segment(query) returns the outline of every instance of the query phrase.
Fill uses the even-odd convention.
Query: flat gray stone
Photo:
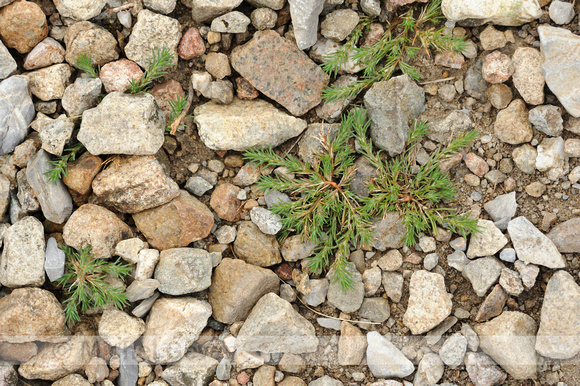
[[[139,376],[139,368],[134,348],[131,346],[124,349],[117,349],[117,355],[119,355],[120,361],[119,371],[118,386],[133,386],[137,383]]]
[[[333,275],[333,271],[330,271],[327,276],[330,282],[330,284],[327,295],[327,301],[340,310],[346,313],[356,312],[361,306],[364,299],[365,292],[364,285],[362,281],[362,276],[358,271],[354,265],[348,265],[346,268],[350,275],[353,282],[352,287],[348,290],[344,290],[338,280],[335,281],[332,279]]]
[[[388,340],[375,331],[367,333],[367,340],[368,344],[366,353],[367,363],[371,371],[376,378],[402,378],[412,374],[415,369],[411,361],[405,357],[403,353]]]
[[[477,386],[490,385],[498,385],[503,384],[507,377],[507,375],[499,369],[496,363],[488,356],[482,353],[470,352],[465,355],[465,361],[466,369],[472,382]]]
[[[444,342],[439,352],[441,359],[445,364],[451,368],[455,369],[462,365],[464,361],[464,357],[467,350],[467,339],[462,334],[458,333],[454,333]]]
[[[440,380],[443,375],[444,369],[444,364],[440,357],[436,354],[430,352],[425,354],[419,363],[417,371],[415,375],[413,385],[435,385]]]
[[[479,296],[484,296],[488,289],[498,281],[503,266],[496,258],[488,256],[489,257],[480,258],[472,261],[463,269],[463,276],[470,281],[475,292]]]
[[[462,25],[471,26],[478,26],[490,22],[496,25],[511,26],[518,26],[532,21],[542,16],[542,11],[537,1],[490,0],[444,0],[442,3],[442,12],[448,20],[458,22]]]
[[[22,143],[28,133],[28,126],[34,118],[35,114],[35,110],[28,87],[29,83],[28,78],[24,76],[13,76],[0,82],[0,156],[12,152],[16,146]]]
[[[54,166],[49,163],[50,159],[48,153],[43,150],[39,150],[35,156],[28,162],[28,166],[26,170],[26,176],[29,183],[33,190],[35,195],[39,202],[45,218],[57,224],[62,224],[69,218],[72,213],[73,205],[72,199],[66,187],[60,179],[55,182],[50,182],[45,173]]]
[[[191,4],[192,12],[192,17],[196,22],[201,23],[209,21],[234,9],[238,7],[242,2],[242,0],[222,0],[218,1],[210,0],[192,0]]]
[[[468,248],[466,254],[468,258],[472,259],[477,257],[494,255],[496,253],[507,244],[508,240],[498,228],[490,220],[478,219],[478,225],[482,231],[471,235]]]
[[[267,293],[256,304],[240,330],[236,342],[236,349],[246,351],[257,351],[269,353],[288,353],[297,354],[316,351],[319,341],[315,334],[315,330],[311,323],[295,311],[291,304],[272,293]]]
[[[131,94],[126,94],[118,92],[114,92],[107,95],[96,108],[86,110],[83,114],[78,139],[92,155],[108,154],[155,155],[164,143],[165,116],[158,106],[153,96],[149,93]]]
[[[66,254],[58,247],[56,239],[54,237],[50,237],[47,242],[45,254],[45,258],[44,267],[47,275],[50,281],[53,282],[60,278],[64,274],[65,262]]]
[[[212,266],[212,262],[208,252],[204,250],[195,248],[174,248],[161,251],[158,264],[155,269],[155,274],[154,278],[160,282],[159,291],[166,294],[175,295],[180,295],[197,292],[207,289],[211,284]]]
[[[497,197],[495,199],[484,204],[484,208],[488,214],[492,217],[494,223],[499,229],[503,230],[507,229],[507,223],[512,219],[516,212],[518,206],[516,200],[516,195],[514,191],[510,193],[504,194]]]
[[[11,74],[17,69],[17,64],[16,62],[8,50],[1,41],[0,44],[0,80],[7,78]]]
[[[317,42],[318,18],[323,9],[324,4],[324,0],[316,0],[312,1],[304,0],[289,0],[291,18],[297,45],[299,49],[304,50],[313,46]]]
[[[282,224],[281,217],[278,215],[273,213],[269,210],[258,206],[251,209],[250,213],[250,217],[253,223],[257,225],[260,230],[264,233],[270,235],[276,235],[282,228]]]
[[[103,83],[100,78],[82,77],[83,76],[76,78],[75,82],[67,87],[61,100],[63,108],[69,116],[81,115],[86,110],[95,107],[98,103],[98,98],[101,93]]]
[[[213,358],[194,352],[189,352],[180,360],[175,364],[167,367],[161,374],[161,378],[173,386],[201,386],[209,384],[213,378],[219,363]]]
[[[521,216],[510,221],[507,228],[511,239],[519,259],[527,263],[532,263],[538,265],[542,265],[552,269],[563,268],[566,266],[564,259],[552,241],[535,227],[526,217]]]

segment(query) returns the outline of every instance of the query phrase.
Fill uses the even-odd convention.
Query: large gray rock
[[[160,292],[172,295],[181,295],[189,293],[198,292],[208,288],[211,284],[212,265],[212,261],[208,252],[204,250],[195,248],[174,248],[163,250],[160,255],[160,259],[155,269],[155,279],[161,283],[159,290]]]
[[[0,155],[6,154],[12,152],[16,146],[22,142],[28,133],[28,126],[34,118],[35,110],[28,87],[29,82],[27,77],[23,76],[13,76],[0,82]]]
[[[55,182],[49,181],[45,173],[54,166],[49,163],[50,158],[47,152],[40,150],[28,163],[26,171],[26,175],[28,182],[32,188],[36,197],[40,204],[43,213],[46,219],[58,224],[62,224],[70,217],[73,207],[72,199],[66,187],[60,179]]]
[[[427,134],[428,138],[443,144],[447,144],[449,140],[466,131],[469,131],[472,127],[472,120],[466,112],[459,110],[455,110],[448,114],[445,118],[441,119],[439,117],[429,121],[429,130]]]
[[[173,18],[155,13],[148,10],[143,10],[138,13],[137,20],[130,35],[129,41],[125,47],[125,53],[127,58],[139,64],[142,68],[147,69],[153,57],[153,52],[167,48],[173,55],[172,65],[176,65],[178,60],[177,46],[181,38],[181,28],[179,22]]]
[[[306,121],[290,116],[280,111],[271,104],[265,101],[257,99],[251,101],[235,99],[230,105],[221,105],[214,102],[209,102],[194,108],[195,121],[201,139],[207,147],[213,150],[231,150],[242,151],[256,147],[262,148],[275,147],[289,139],[298,136],[306,127]]]
[[[209,294],[208,298],[213,310],[213,317],[217,320],[223,323],[232,323],[237,321],[246,319],[253,307],[262,296],[269,292],[273,292],[277,293],[279,289],[279,280],[276,274],[270,270],[258,267],[238,259],[224,258],[216,268],[212,280],[212,284],[209,289]]]
[[[39,287],[43,285],[45,280],[44,270],[45,254],[44,228],[41,222],[37,219],[33,217],[25,217],[6,230],[3,235],[4,241],[4,247],[0,260],[0,283],[7,287],[13,288],[27,286],[34,286]]]
[[[124,213],[136,213],[168,203],[181,194],[179,188],[172,179],[167,176],[158,160],[153,156],[122,156],[114,158],[107,168],[96,176],[92,183],[92,188],[96,198],[95,202]]]
[[[443,375],[444,369],[444,364],[440,357],[436,354],[431,352],[425,354],[419,363],[417,371],[413,383],[415,385],[432,385],[436,384],[440,380]]]
[[[66,145],[69,141],[73,132],[75,126],[73,120],[67,119],[65,114],[61,114],[56,120],[45,116],[37,119],[34,123],[39,134],[40,139],[42,143],[42,149],[56,156],[61,156]],[[39,113],[38,115],[43,115]]]
[[[125,94],[118,92],[113,92],[105,97],[97,107],[84,111],[80,130],[78,134],[78,139],[92,155],[109,154],[148,155],[156,154],[163,144],[165,125],[165,116],[158,106],[153,96],[149,93],[131,94]]]
[[[547,84],[549,88],[557,97],[560,102],[570,115],[576,117],[580,117],[580,97],[576,86],[580,81],[580,56],[576,54],[580,51],[580,37],[565,29],[548,26],[540,26],[538,29],[540,40],[540,47],[543,58],[542,69]]]
[[[507,377],[507,375],[500,370],[495,362],[488,356],[482,353],[470,352],[465,355],[465,366],[471,380],[476,386],[499,385],[503,384]]]
[[[118,386],[133,386],[137,383],[139,376],[139,367],[136,356],[136,353],[132,345],[124,349],[117,348],[116,351],[119,356],[119,369]]]
[[[478,335],[481,349],[492,358],[514,378],[517,380],[522,380],[535,377],[537,361],[536,356],[535,347],[537,324],[530,316],[520,312],[506,311],[491,321],[473,326],[474,329]]]
[[[566,359],[574,357],[580,350],[580,286],[576,283],[574,278],[567,271],[557,271],[548,282],[541,311],[541,315],[540,326],[536,338],[536,343],[535,348],[538,353],[545,357],[557,359]]]
[[[196,22],[201,23],[209,21],[234,9],[238,7],[242,2],[242,0],[222,0],[218,1],[208,0],[191,0],[192,16]]]
[[[213,378],[218,365],[218,361],[210,357],[194,352],[188,352],[183,358],[173,365],[167,367],[161,374],[161,378],[167,382],[172,386],[203,386],[208,385]]]
[[[346,266],[346,271],[349,273],[353,283],[351,288],[347,290],[343,289],[339,281],[333,279],[334,271],[332,270],[328,273],[327,278],[329,279],[330,283],[326,297],[329,303],[345,313],[349,313],[356,312],[361,306],[364,299],[365,291],[362,276],[358,271],[355,266],[351,264]]]
[[[538,265],[542,265],[552,269],[560,268],[564,268],[566,264],[564,259],[552,241],[535,227],[526,217],[521,216],[510,221],[507,228],[516,253],[519,259],[527,263],[532,263]]]
[[[526,1],[524,0],[443,0],[441,8],[446,18],[451,21],[455,21],[467,26],[478,26],[490,22],[497,25],[512,26],[518,26],[532,21],[542,16],[542,11],[537,0]]]
[[[516,195],[514,191],[510,193],[504,194],[497,197],[495,199],[484,204],[484,208],[488,214],[492,217],[495,226],[500,229],[507,229],[507,224],[515,214],[518,206],[516,200]]]
[[[253,222],[245,221],[239,224],[236,239],[234,242],[234,251],[238,257],[248,263],[263,267],[268,267],[282,262],[282,258],[280,254],[278,242],[274,236],[264,234]]]
[[[403,353],[388,340],[375,331],[367,333],[367,339],[368,345],[366,353],[367,359],[367,363],[371,371],[376,378],[392,378],[390,377],[402,378],[412,374],[415,368],[411,361],[405,357]]]
[[[298,48],[302,50],[309,48],[317,42],[318,18],[323,9],[325,1],[323,0],[315,0],[311,1],[307,0],[289,0],[291,18],[295,37]]]
[[[256,304],[240,330],[236,342],[236,349],[246,351],[259,351],[269,353],[288,353],[297,354],[316,351],[319,342],[313,325],[293,309],[291,304],[273,293],[267,293]]]
[[[17,69],[17,64],[16,62],[8,50],[1,41],[0,43],[0,79],[5,79]]]
[[[418,117],[425,109],[425,94],[422,88],[417,85],[405,74],[386,81],[375,83],[364,96],[364,104],[368,111],[368,115],[371,121],[371,138],[376,146],[387,151],[392,156],[399,154],[403,151],[410,130],[409,121]]]
[[[209,303],[189,297],[181,297],[179,298],[161,298],[154,303],[146,323],[146,329],[142,339],[143,346],[147,360],[154,363],[163,364],[177,361],[182,358],[191,344],[197,340],[212,312]]]
[[[403,247],[403,238],[406,232],[406,228],[400,215],[396,212],[387,212],[383,218],[378,220],[374,223],[373,230],[374,240],[373,247],[381,251],[384,251],[388,249],[397,249]]]
[[[69,116],[81,115],[87,109],[95,107],[98,103],[98,98],[101,93],[102,85],[101,79],[80,76],[75,81],[75,82],[67,87],[61,100],[63,108]]]
[[[496,253],[507,244],[508,240],[494,224],[494,223],[488,220],[478,219],[478,225],[480,228],[480,232],[476,233],[471,236],[468,249],[466,254],[468,258],[474,258],[484,256],[490,256]]]
[[[494,257],[489,256],[471,261],[463,270],[463,276],[470,281],[475,292],[479,296],[484,296],[488,289],[499,279],[503,265]]]
[[[409,293],[410,291],[408,306],[403,318],[403,322],[411,331],[414,335],[424,333],[432,329],[443,321],[447,317],[451,314],[452,304],[450,296],[447,292],[445,286],[444,277],[437,273],[431,273],[422,269],[413,273],[409,286]]]

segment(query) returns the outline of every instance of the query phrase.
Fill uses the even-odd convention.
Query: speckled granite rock
[[[320,103],[322,90],[329,83],[329,77],[305,54],[273,30],[258,31],[252,40],[244,45],[233,50],[231,57],[231,65],[258,90],[285,107],[295,116],[300,116]]]

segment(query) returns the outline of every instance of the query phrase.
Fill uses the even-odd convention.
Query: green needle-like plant
[[[78,68],[86,73],[90,76],[94,78],[98,78],[100,71],[100,67],[94,64],[93,60],[88,54],[84,53],[79,55],[76,60],[74,65]]]
[[[333,272],[332,280],[339,282],[343,289],[349,289],[353,283],[347,268],[351,244],[355,245],[368,244],[371,239],[371,217],[361,205],[361,200],[349,187],[355,172],[355,151],[351,140],[354,135],[355,120],[361,118],[355,114],[349,114],[343,119],[336,138],[331,142],[326,135],[320,138],[323,149],[318,162],[311,164],[303,162],[291,155],[285,157],[277,154],[272,150],[264,150],[256,149],[245,152],[244,158],[261,166],[285,167],[291,173],[296,173],[296,178],[290,179],[281,177],[265,176],[257,183],[262,191],[275,190],[289,193],[294,201],[277,203],[271,210],[282,217],[283,228],[280,237],[284,238],[291,232],[301,235],[303,240],[313,242],[318,245],[308,263],[309,270],[317,275],[330,266]],[[334,254],[334,262],[330,263]]]
[[[419,80],[420,74],[409,62],[411,58],[416,57],[420,50],[426,50],[429,54],[429,48],[452,51],[462,53],[466,46],[464,39],[444,34],[442,29],[436,29],[426,25],[430,23],[435,24],[443,18],[441,11],[441,0],[433,0],[421,10],[417,16],[415,7],[411,7],[407,12],[396,18],[391,22],[379,41],[371,46],[357,47],[363,34],[369,27],[372,20],[367,18],[362,19],[352,33],[349,39],[343,47],[327,57],[322,66],[323,70],[331,75],[336,75],[349,59],[362,68],[362,75],[354,82],[344,87],[330,86],[323,91],[323,97],[329,101],[341,100],[345,98],[353,98],[376,82],[388,80],[399,70],[414,80]]]
[[[188,98],[184,96],[178,96],[176,100],[169,100],[168,103],[170,107],[170,112],[165,131],[167,133],[171,132],[171,126],[182,113],[188,106]],[[183,123],[180,123],[179,126],[183,126]]]
[[[49,161],[54,167],[48,170],[44,173],[47,177],[49,181],[56,184],[59,179],[67,176],[68,168],[68,162],[74,161],[79,153],[82,153],[85,149],[84,145],[79,142],[74,146],[65,150],[68,154],[63,155],[54,160]]]
[[[381,216],[389,212],[397,212],[402,216],[406,229],[404,243],[408,246],[415,246],[419,233],[429,231],[437,235],[437,226],[442,227],[463,236],[478,231],[477,219],[469,219],[469,213],[459,215],[456,208],[442,207],[440,203],[453,200],[456,195],[455,186],[448,173],[442,171],[439,165],[442,161],[458,152],[461,148],[471,145],[477,136],[476,130],[459,133],[447,146],[435,150],[430,156],[427,162],[414,171],[418,146],[429,128],[425,122],[415,121],[411,128],[404,152],[398,156],[388,160],[379,152],[374,151],[371,139],[366,136],[370,121],[365,122],[355,126],[357,143],[362,154],[377,170],[377,176],[369,186],[369,197],[365,199],[364,207],[368,215]]]
[[[63,302],[66,321],[69,326],[80,320],[79,308],[82,314],[92,307],[103,307],[107,305],[112,305],[120,309],[129,304],[124,289],[108,284],[105,280],[108,275],[122,279],[130,273],[130,267],[121,263],[120,258],[113,262],[109,262],[101,258],[94,257],[90,247],[81,248],[78,252],[69,246],[64,245],[60,247],[66,254],[66,273],[56,281],[64,290],[67,299]]]
[[[173,66],[174,55],[167,47],[163,47],[161,50],[153,49],[152,56],[149,60],[147,69],[141,78],[137,80],[131,80],[130,84],[127,88],[128,91],[133,94],[148,91],[148,87],[152,84],[153,81],[167,74],[166,69]]]

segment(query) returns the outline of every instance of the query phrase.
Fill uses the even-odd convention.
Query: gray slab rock
[[[465,268],[470,262],[470,261],[467,257],[464,252],[460,250],[457,250],[451,254],[447,256],[447,264],[451,267],[452,267],[461,272],[465,269]]]
[[[521,312],[505,311],[499,316],[488,322],[472,326],[478,335],[480,342],[480,348],[493,359],[516,380],[521,380],[535,377],[537,362],[535,347],[537,324],[531,317]]]
[[[408,306],[403,318],[403,322],[411,331],[411,333],[415,335],[424,333],[432,329],[442,322],[447,317],[451,314],[452,304],[450,296],[447,292],[445,286],[444,277],[437,273],[431,273],[420,269],[412,274],[409,286],[409,293],[410,291]]]
[[[406,228],[401,217],[397,212],[389,212],[384,215],[382,219],[378,219],[373,226],[373,232],[374,238],[373,247],[381,251],[384,251],[388,249],[397,249],[403,247],[403,237],[406,232]]]
[[[465,359],[465,366],[471,381],[477,386],[484,386],[499,385],[503,384],[507,377],[507,375],[499,369],[496,363],[488,356],[482,353],[471,352],[466,354]]]
[[[419,386],[422,385],[432,385],[436,384],[440,380],[443,375],[444,369],[444,363],[438,355],[434,353],[426,353],[423,357],[419,363],[418,368],[413,381],[413,385]]]
[[[45,218],[57,224],[62,224],[70,217],[73,207],[72,199],[66,187],[59,178],[56,183],[49,181],[45,173],[54,166],[49,163],[50,158],[47,152],[40,150],[29,162],[26,171],[26,177],[36,196],[39,202]]]
[[[234,11],[225,14],[214,19],[211,24],[211,30],[215,32],[226,33],[245,33],[250,22],[250,18],[238,11]]]
[[[154,279],[145,279],[143,280],[136,280],[131,283],[126,289],[127,298],[130,302],[134,302],[145,299],[150,298],[161,285],[159,281]]]
[[[28,87],[29,83],[28,78],[24,76],[13,76],[0,82],[0,156],[12,152],[16,146],[22,143],[28,133],[28,126],[34,118],[35,114],[35,110]]]
[[[161,374],[161,378],[167,382],[172,386],[203,386],[208,385],[213,378],[218,366],[218,361],[213,358],[194,352],[190,352],[175,364],[167,367]]]
[[[561,25],[567,24],[571,22],[575,15],[574,7],[574,3],[568,3],[564,1],[557,0],[550,3],[549,9],[549,15],[551,20],[555,23]]]
[[[210,0],[192,0],[191,3],[192,12],[192,16],[195,21],[199,23],[207,22],[236,8],[242,3],[242,0],[222,0],[218,1]]]
[[[470,117],[465,111],[459,110],[455,110],[450,113],[444,118],[437,118],[429,121],[429,129],[427,135],[428,138],[443,144],[447,144],[449,140],[466,131],[469,131],[472,127],[472,122]]]
[[[441,340],[442,336],[454,326],[458,322],[458,318],[454,316],[449,316],[442,322],[433,329],[426,334],[425,340],[428,344],[432,346],[436,344]]]
[[[0,260],[0,283],[6,287],[13,288],[28,286],[40,287],[44,284],[45,278],[44,270],[45,254],[44,228],[41,222],[37,219],[33,217],[25,217],[6,230],[3,235],[4,242],[4,246]]]
[[[574,277],[567,272],[562,270],[555,273],[548,282],[541,311],[541,315],[540,326],[536,338],[536,351],[543,356],[556,359],[566,359],[571,358],[580,352],[580,287],[575,281]]]
[[[69,141],[73,132],[75,126],[73,120],[67,119],[65,114],[61,114],[58,118],[53,120],[48,117],[44,117],[38,122],[37,129],[42,145],[41,147],[47,152],[56,156],[61,156],[66,145]]]
[[[325,278],[323,279],[314,279],[310,280],[310,292],[306,295],[304,295],[303,299],[309,306],[315,307],[321,305],[326,299],[327,294],[329,287],[329,281]]]
[[[479,26],[490,22],[497,25],[512,26],[518,26],[532,21],[542,16],[542,11],[537,0],[528,1],[522,0],[444,0],[441,7],[443,13],[448,20],[458,22],[462,25],[469,26]]]
[[[580,50],[580,37],[565,29],[548,26],[540,26],[538,29],[540,40],[540,47],[543,58],[542,69],[544,75],[549,89],[553,92],[569,114],[575,117],[580,117],[580,97],[576,86],[580,81]]]
[[[405,357],[403,353],[388,340],[375,331],[367,333],[367,341],[368,345],[366,355],[367,359],[367,363],[371,371],[376,378],[402,378],[412,374],[415,369],[411,361]]]
[[[156,291],[151,297],[144,300],[136,307],[132,310],[132,314],[137,317],[142,318],[149,312],[157,299],[159,298],[160,294]]]
[[[519,259],[527,263],[532,263],[538,265],[542,265],[552,269],[563,268],[566,266],[564,259],[552,241],[535,227],[526,217],[521,216],[512,220],[508,225],[508,231],[515,250]]]
[[[212,312],[210,304],[206,302],[189,297],[181,297],[179,298],[161,298],[154,303],[146,323],[146,329],[142,341],[146,357],[150,362],[161,364],[175,362],[182,358],[191,344],[197,340]]]
[[[529,112],[529,119],[535,129],[540,131],[552,137],[561,135],[563,130],[563,122],[561,110],[559,107],[551,105],[544,105],[533,108]]]
[[[199,106],[194,109],[195,121],[197,125],[200,137],[206,146],[213,150],[231,150],[242,151],[256,147],[262,148],[275,147],[289,139],[299,135],[306,127],[306,121],[290,116],[278,110],[270,103],[257,99],[249,101],[236,99],[231,104],[226,106],[211,102]]]
[[[63,108],[69,116],[81,115],[86,110],[95,107],[98,103],[98,98],[101,93],[102,87],[102,81],[98,78],[85,77],[81,76],[76,79],[74,83],[70,85],[66,88],[61,101]]]
[[[321,24],[321,34],[327,38],[337,41],[341,41],[345,39],[350,35],[352,31],[357,25],[360,19],[356,11],[349,9],[338,9],[326,15],[325,19]]]
[[[291,18],[295,37],[298,48],[304,50],[313,46],[317,42],[318,19],[321,12],[322,12],[325,1],[323,0],[289,0]]]
[[[406,74],[389,80],[376,83],[368,90],[364,97],[364,104],[368,111],[368,116],[371,121],[371,138],[376,146],[387,151],[392,156],[400,154],[403,150],[410,131],[409,121],[418,117],[425,109],[425,94],[423,89],[417,85]]]
[[[47,242],[45,254],[45,260],[44,267],[47,275],[50,281],[53,282],[60,278],[64,273],[66,255],[58,246],[56,239],[54,237],[50,237]]]
[[[359,314],[361,317],[371,321],[372,322],[382,323],[386,321],[390,316],[390,308],[388,300],[384,298],[380,297],[375,297],[371,298],[365,298],[359,310]]]
[[[472,261],[463,269],[463,276],[470,281],[475,292],[479,296],[484,296],[487,291],[492,285],[496,283],[500,276],[503,266],[501,262],[494,257],[488,256],[489,257],[480,258]]]
[[[156,154],[164,142],[165,116],[158,106],[153,96],[149,93],[131,94],[126,94],[118,92],[113,92],[105,97],[97,107],[84,111],[78,138],[92,155],[109,154],[148,155]]]
[[[472,234],[470,240],[466,255],[471,259],[483,256],[489,256],[493,255],[506,245],[508,241],[507,239],[494,223],[488,220],[478,219],[478,225],[482,230],[478,233]]]
[[[282,228],[281,216],[273,213],[269,210],[258,206],[251,209],[250,213],[250,217],[253,223],[257,225],[260,230],[265,234],[272,235],[276,235]]]
[[[16,62],[8,50],[1,41],[0,44],[0,80],[7,78],[11,74],[17,69],[17,64]]]
[[[267,293],[256,304],[240,330],[236,342],[236,349],[247,351],[259,351],[269,353],[288,353],[297,354],[316,351],[319,341],[315,334],[315,330],[311,323],[294,310],[291,304],[272,293]]]
[[[510,193],[504,194],[497,197],[495,199],[484,204],[484,208],[486,211],[492,218],[496,227],[502,230],[507,229],[507,223],[512,219],[516,212],[518,206],[516,200],[516,195],[514,191]]]
[[[401,299],[403,291],[404,280],[402,274],[395,272],[382,272],[382,281],[385,292],[389,299],[390,299],[394,302],[398,303]]]
[[[354,265],[349,265],[345,268],[349,273],[353,282],[352,287],[347,291],[344,290],[338,280],[333,280],[333,276],[334,272],[331,270],[327,275],[327,279],[329,279],[330,283],[327,295],[327,301],[340,310],[346,313],[356,312],[361,306],[364,299],[365,291],[362,276],[358,271]]]
[[[176,65],[178,60],[177,46],[181,38],[181,28],[179,22],[174,18],[162,15],[146,10],[141,10],[137,16],[137,21],[134,25],[127,44],[125,47],[125,53],[127,58],[139,64],[142,68],[147,69],[152,58],[154,49],[158,51],[167,48],[173,55],[172,65]]]
[[[139,367],[136,356],[136,353],[132,345],[124,349],[117,349],[117,355],[119,355],[120,361],[119,371],[118,386],[135,386],[138,380],[139,376]]]
[[[307,163],[312,164],[318,160],[319,156],[324,150],[321,140],[322,138],[326,138],[330,142],[334,141],[338,132],[340,125],[338,124],[312,123],[307,126],[307,129],[298,144],[299,146],[298,154],[303,161]]]
[[[467,339],[462,334],[458,333],[454,333],[444,342],[439,352],[441,359],[445,364],[451,368],[455,369],[462,365],[464,361],[464,357],[467,350]]]
[[[160,282],[159,291],[166,294],[175,295],[180,295],[197,292],[207,289],[211,285],[212,265],[211,257],[207,251],[195,248],[173,248],[171,249],[163,250],[160,255],[160,259],[155,269],[155,274],[154,278]]]

